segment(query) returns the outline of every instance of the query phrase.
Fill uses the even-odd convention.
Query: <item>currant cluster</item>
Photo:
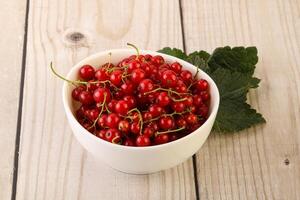
[[[80,68],[78,72],[80,80],[74,81],[67,80],[59,75],[63,79],[72,83],[75,87],[72,92],[72,97],[74,101],[80,102],[80,106],[76,112],[76,117],[79,123],[90,132],[100,138],[109,142],[129,146],[148,146],[161,144],[176,140],[192,132],[203,124],[208,116],[210,95],[208,82],[203,79],[198,80],[190,71],[182,69],[181,64],[177,62],[171,63],[167,63],[161,55],[140,55],[137,48],[137,55],[133,55],[124,59],[115,65],[109,62],[101,66],[97,69],[90,65],[85,65]]]

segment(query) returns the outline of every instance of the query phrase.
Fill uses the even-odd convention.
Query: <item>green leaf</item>
[[[255,69],[255,65],[258,61],[257,51],[256,47],[236,47],[232,48],[227,46],[215,49],[211,57],[209,58],[208,62],[209,68],[210,66],[211,71],[213,71],[219,68],[224,68],[228,69],[232,71],[236,71],[241,72],[247,74],[253,75]]]
[[[215,131],[222,132],[235,132],[243,130],[257,124],[266,122],[262,115],[256,112],[256,110],[251,108],[250,105],[244,102],[241,102],[230,99],[223,99],[220,104],[219,106],[219,110],[213,128]]]
[[[196,51],[188,55],[187,59],[185,60],[188,62],[196,66],[202,70],[207,72],[208,70],[207,60],[209,59],[210,55],[210,54],[204,51]]]
[[[250,127],[255,124],[265,122],[265,120],[262,115],[258,113],[247,104],[246,101],[247,100],[246,96],[249,89],[258,87],[260,80],[249,75],[234,71],[233,72],[227,69],[220,68],[210,74],[211,78],[215,81],[220,93],[220,103],[218,112],[214,126],[214,129],[220,132],[233,132],[242,130]]]
[[[221,100],[226,98],[237,99],[244,101],[246,101],[246,95],[250,88],[257,88],[260,81],[260,79],[255,78],[249,75],[246,75],[242,73],[234,71],[233,72],[227,69],[221,68],[220,68],[209,74],[211,77],[215,82],[219,90]]]
[[[170,47],[166,47],[160,50],[158,50],[158,52],[173,56],[181,59],[185,60],[187,59],[187,55],[181,50],[176,48],[171,49]]]

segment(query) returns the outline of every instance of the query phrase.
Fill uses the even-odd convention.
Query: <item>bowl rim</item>
[[[213,120],[211,116],[216,116],[219,107],[220,99],[219,91],[217,86],[212,78],[206,73],[203,70],[199,69],[200,73],[206,75],[205,79],[210,81],[210,88],[214,88],[216,96],[214,100],[214,107],[211,108],[211,112],[209,116],[205,122],[198,128],[189,134],[177,140],[162,144],[158,145],[140,147],[134,146],[129,146],[114,144],[100,138],[99,138],[85,129],[77,120],[71,110],[71,106],[68,102],[67,90],[69,83],[65,81],[64,82],[62,90],[62,94],[64,109],[68,118],[70,116],[69,121],[70,119],[76,123],[80,129],[80,131],[88,137],[94,140],[100,144],[111,146],[113,148],[125,149],[133,151],[140,151],[138,150],[144,151],[162,148],[175,145],[188,139],[194,135],[204,127],[208,124],[209,121]],[[88,60],[96,59],[102,56],[106,56],[110,53],[113,54],[114,52],[133,53],[137,52],[133,49],[128,49],[122,48],[124,49],[111,49],[103,51],[98,52],[90,55],[82,59],[72,66],[66,77],[68,80],[74,70],[78,70],[78,68],[82,66],[84,62],[88,63]],[[190,63],[179,58],[169,55],[150,50],[139,49],[139,53],[142,54],[159,55],[165,58],[166,57],[172,60],[179,61],[185,65],[189,65],[197,69],[197,67]]]

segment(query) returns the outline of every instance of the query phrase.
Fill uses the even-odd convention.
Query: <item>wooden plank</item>
[[[88,55],[105,49],[125,47],[126,42],[132,42],[142,48],[155,50],[168,45],[182,48],[182,40],[178,2],[171,1],[154,1],[150,2],[138,1],[69,1],[31,0],[29,17],[28,54],[24,96],[24,107],[22,121],[22,128],[20,148],[20,160],[17,190],[17,199],[140,199],[195,199],[193,168],[191,159],[175,168],[158,173],[144,176],[137,176],[120,173],[108,167],[101,163],[97,163],[79,144],[72,135],[63,110],[61,95],[62,82],[53,76],[47,66],[52,60],[60,73],[66,74],[72,65]]]
[[[22,56],[24,32],[25,13],[26,1],[22,0],[15,0],[11,1],[1,1],[0,6],[2,9],[0,13],[0,24],[2,28],[0,35],[1,35],[0,46],[0,62],[2,66],[0,76],[1,81],[0,86],[0,93],[2,97],[0,99],[0,155],[1,159],[0,166],[0,199],[9,199],[11,195],[12,187],[14,160],[15,140],[17,123],[20,86],[20,79],[22,64]]]
[[[250,1],[222,1],[216,0],[208,1],[204,0],[198,1],[192,1],[184,0],[182,3],[187,52],[202,49],[211,52],[215,47],[227,45],[254,45],[258,47],[260,60],[258,64],[256,73],[262,80],[260,87],[256,92],[252,91],[249,98],[252,105],[265,115],[268,124],[258,126],[234,135],[230,134],[226,135],[212,134],[204,146],[197,155],[197,172],[200,185],[200,199],[300,199],[300,155],[299,150],[300,146],[300,104],[300,39],[299,24],[300,6],[299,1],[294,0],[262,1],[258,0]]]

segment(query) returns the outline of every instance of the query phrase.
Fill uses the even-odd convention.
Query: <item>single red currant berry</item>
[[[177,119],[176,122],[177,127],[186,127],[187,125],[187,123],[185,119],[181,117],[182,118]]]
[[[79,86],[73,89],[72,93],[72,97],[74,100],[79,101],[79,96],[82,91],[86,90],[86,87],[82,85]]]
[[[162,107],[163,107],[167,106],[170,102],[170,97],[169,97],[167,92],[160,92],[158,96],[157,97],[157,104],[161,106]]]
[[[94,103],[93,96],[90,92],[86,91],[82,91],[79,95],[79,101],[84,105],[90,105]]]
[[[127,113],[129,110],[129,106],[127,102],[128,101],[122,100],[121,100],[117,102],[115,106],[115,112],[119,114],[120,115],[124,116],[128,114]]]
[[[111,114],[108,114],[106,121],[106,125],[110,128],[117,128],[118,124],[120,120],[119,116],[118,115],[114,113],[109,113]]]
[[[120,86],[122,83],[122,77],[123,71],[121,70],[116,70],[112,72],[110,76],[110,79],[111,83],[115,85],[116,86]]]
[[[170,139],[168,134],[160,134],[158,135],[154,138],[155,145],[156,144],[157,145],[161,144],[168,143]]]
[[[95,109],[91,109],[89,112],[89,119],[93,121],[95,121],[97,119],[100,112],[98,109],[94,108]]]
[[[162,56],[158,55],[157,55],[153,57],[152,58],[151,60],[154,65],[159,66],[163,64],[164,64],[164,58]]]
[[[159,121],[159,127],[164,130],[172,129],[174,126],[174,121],[172,117],[168,116],[164,116],[160,118]]]
[[[137,137],[136,140],[136,145],[139,146],[149,146],[151,145],[151,141],[149,137],[144,135],[141,135]]]
[[[181,71],[180,76],[182,79],[186,84],[190,84],[192,80],[192,76],[193,77],[191,72],[187,70],[182,70],[182,73]]]
[[[121,120],[118,125],[118,130],[122,132],[127,134],[128,132],[129,134],[130,128],[130,123],[126,120]]]
[[[107,70],[103,68],[99,68],[101,69],[96,70],[95,75],[96,79],[100,81],[105,81],[109,79],[109,76]]]
[[[140,68],[141,65],[139,61],[137,60],[133,60],[129,62],[128,65],[128,72],[131,72],[136,69]]]
[[[151,113],[152,117],[154,117],[154,118],[159,116],[164,113],[164,109],[160,106],[155,104],[153,106],[152,104],[149,108],[149,112]]]
[[[201,79],[196,82],[196,86],[199,91],[206,91],[208,89],[208,85],[209,86],[207,81],[203,79]]]
[[[203,104],[202,99],[200,95],[194,95],[193,98],[193,105],[197,106],[201,106]]]
[[[115,106],[118,101],[116,99],[112,99],[107,105],[108,108],[110,112],[115,112]]]
[[[140,133],[140,126],[138,122],[133,122],[130,127],[130,131],[135,134],[136,134],[136,135]]]
[[[182,68],[181,64],[177,63],[179,62],[175,62],[171,64],[170,69],[172,69],[174,72],[179,73],[180,73]]]
[[[164,71],[162,75],[161,82],[162,86],[169,88],[172,87],[176,86],[177,82],[177,78],[175,72],[171,70],[168,70]]]
[[[132,71],[131,76],[131,80],[135,83],[140,83],[140,81],[142,81],[145,77],[146,75],[144,70],[142,69],[136,69]]]
[[[132,96],[126,95],[128,96],[124,96],[123,99],[124,100],[127,102],[129,109],[135,108],[136,106],[136,99]]]
[[[110,128],[112,129],[108,129],[105,134],[105,139],[110,142],[113,143],[117,143],[121,140],[121,136],[120,132],[116,129],[114,128]]]
[[[184,103],[182,102],[173,102],[172,105],[172,109],[176,112],[180,113],[184,111],[186,107]]]
[[[148,121],[152,119],[152,114],[149,112],[144,112],[143,114],[142,112],[142,117],[144,121]]]
[[[133,94],[134,90],[134,86],[132,82],[131,81],[127,81],[121,85],[121,92],[125,95],[129,95]]]
[[[197,116],[194,114],[191,113],[189,114],[185,117],[187,123],[190,124],[196,124],[198,121]]]
[[[107,114],[102,114],[98,120],[97,123],[99,127],[104,128],[106,125],[107,118]]]
[[[109,90],[110,89],[104,88],[98,88],[94,91],[93,96],[93,98],[95,102],[99,103],[103,103],[104,101],[105,98],[105,102],[109,102],[111,99],[111,94]]]
[[[95,74],[95,69],[90,65],[83,65],[79,70],[79,77],[82,78],[82,79],[87,81],[93,79]]]
[[[138,87],[139,92],[144,93],[151,91],[154,89],[154,85],[152,80],[150,79],[146,79],[142,80],[139,84]]]
[[[143,135],[148,136],[150,139],[154,134],[154,129],[151,127],[146,127],[143,131]]]

